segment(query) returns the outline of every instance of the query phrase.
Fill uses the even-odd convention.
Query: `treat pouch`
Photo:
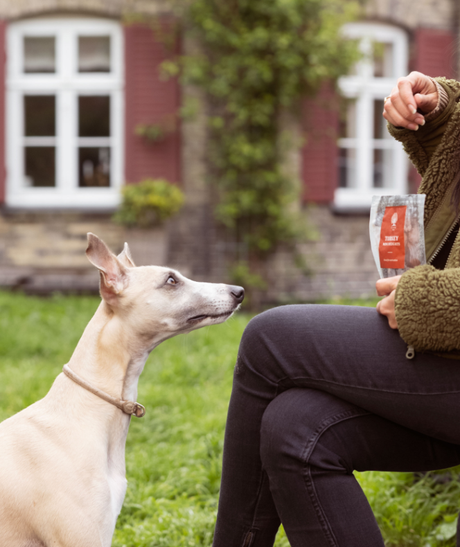
[[[370,217],[370,235],[372,252],[381,278],[389,277],[402,274],[408,269],[426,263],[424,232],[424,214],[425,194],[411,194],[396,196],[373,196]]]

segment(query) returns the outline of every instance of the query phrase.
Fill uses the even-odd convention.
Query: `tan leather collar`
[[[133,415],[139,418],[145,416],[145,408],[139,403],[115,398],[105,392],[94,387],[70,369],[67,364],[63,366],[63,373],[74,382],[95,395],[118,408],[128,415]]]

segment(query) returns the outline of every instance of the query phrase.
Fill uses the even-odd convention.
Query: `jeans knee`
[[[301,390],[290,389],[277,396],[267,407],[262,418],[260,436],[261,441],[260,448],[260,456],[264,467],[270,475],[270,471],[276,472],[282,468],[286,468],[302,458],[303,447],[314,431],[305,420],[297,420],[295,392]],[[306,392],[310,390],[302,390]]]
[[[259,314],[252,318],[246,326],[241,339],[240,347],[244,352],[249,351],[255,346],[253,344],[260,345],[262,336],[270,327],[274,310],[269,310]]]
[[[244,331],[240,342],[238,356],[238,368],[248,364],[256,373],[259,366],[264,368],[260,372],[264,376],[271,361],[271,345],[278,347],[279,343],[278,339],[280,326],[283,324],[282,315],[287,313],[288,306],[282,306],[261,313],[250,320]]]
[[[287,456],[286,451],[285,442],[289,443],[289,439],[290,435],[282,416],[278,411],[280,396],[277,396],[268,406],[264,413],[261,424],[260,439],[260,455],[263,466],[267,471],[277,468],[281,465],[282,460]]]
[[[352,473],[351,452],[350,442],[353,443],[353,426],[351,418],[368,414],[359,408],[326,393],[312,389],[294,388],[281,393],[269,404],[263,416],[261,427],[261,439],[260,454],[262,462],[270,477],[286,470],[297,472],[306,467],[333,473]]]

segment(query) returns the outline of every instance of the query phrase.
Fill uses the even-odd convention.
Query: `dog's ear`
[[[128,243],[125,242],[124,247],[122,251],[117,257],[119,261],[123,263],[126,267],[135,267],[135,263],[134,262],[129,248]]]
[[[86,250],[86,254],[89,260],[100,272],[100,290],[102,298],[109,304],[113,305],[117,302],[117,297],[127,285],[128,279],[126,268],[122,262],[112,253],[104,242],[92,233],[87,233],[88,242],[88,246]]]

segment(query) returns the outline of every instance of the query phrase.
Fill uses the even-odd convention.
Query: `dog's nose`
[[[232,286],[230,287],[231,291],[231,294],[239,304],[242,302],[244,298],[244,288],[239,286]]]

